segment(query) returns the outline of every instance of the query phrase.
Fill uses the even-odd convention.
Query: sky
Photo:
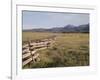
[[[45,12],[41,11],[43,12],[37,11],[23,11],[22,14],[22,23],[23,29],[27,29],[42,28],[48,28],[59,27],[63,27],[70,24],[72,25],[79,26],[77,25],[88,24],[89,22],[89,14],[87,13],[70,13],[64,12],[66,13],[54,12]]]

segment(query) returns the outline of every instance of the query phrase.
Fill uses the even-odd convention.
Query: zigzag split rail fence
[[[30,64],[33,60],[33,62],[40,61],[39,54],[38,52],[37,54],[37,51],[45,49],[51,46],[53,45],[51,44],[53,44],[55,40],[55,36],[52,37],[47,39],[46,39],[35,41],[28,41],[26,44],[22,45],[22,65],[23,67],[28,64]]]

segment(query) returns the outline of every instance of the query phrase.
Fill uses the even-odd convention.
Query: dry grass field
[[[23,35],[22,38],[23,45],[25,41],[35,40],[47,38],[51,36],[56,35],[56,39],[53,45],[49,47],[46,49],[38,51],[40,59],[40,61],[36,62],[31,62],[31,64],[29,65],[27,65],[23,68],[42,68],[57,67],[70,67],[75,66],[73,67],[78,66],[88,66],[89,64],[89,33],[57,33],[41,32],[24,32],[21,34]]]

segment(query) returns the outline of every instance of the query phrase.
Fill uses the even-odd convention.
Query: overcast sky
[[[80,25],[84,24],[88,24],[89,22],[89,14],[83,13],[61,13],[47,12],[41,12],[37,11],[39,12],[31,11],[23,11],[22,13],[23,29],[27,29],[42,28],[47,28],[60,27],[64,27],[64,26],[69,24],[77,26]]]

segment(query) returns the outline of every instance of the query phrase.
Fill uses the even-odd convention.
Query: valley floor
[[[55,34],[56,38],[53,44],[49,47],[43,50],[40,50],[38,51],[39,55],[40,61],[35,62],[31,62],[31,64],[29,65],[27,65],[23,67],[24,69],[29,68],[47,68],[51,67],[49,68],[54,67],[65,67],[80,66],[89,66],[89,33],[53,33],[41,32],[43,33],[39,32],[23,32],[23,38],[22,36],[23,43],[23,45],[25,41],[30,40],[35,40],[42,39],[52,36],[54,36]]]

